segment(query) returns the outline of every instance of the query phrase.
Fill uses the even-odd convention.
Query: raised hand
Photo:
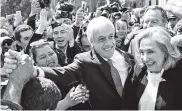
[[[84,18],[84,13],[82,9],[78,9],[77,13],[76,11],[75,24],[78,26],[82,25],[82,22]]]
[[[69,43],[70,48],[71,47],[74,46],[74,40],[75,42],[74,37],[74,35],[72,27],[69,25],[68,24],[67,35]]]
[[[31,11],[30,16],[31,16],[35,15],[39,13],[41,9],[39,2],[39,0],[33,0],[31,4]]]
[[[40,34],[43,34],[44,31],[51,23],[52,18],[51,17],[48,21],[48,16],[49,12],[45,9],[42,9],[40,13],[40,24],[38,28],[39,29],[37,29]]]
[[[22,21],[21,11],[16,11],[15,18],[14,26],[15,26],[19,25]]]

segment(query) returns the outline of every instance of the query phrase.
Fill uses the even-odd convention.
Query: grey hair
[[[100,16],[100,17],[95,18],[91,20],[87,27],[87,31],[86,32],[89,42],[92,43],[94,35],[95,32],[103,29],[102,28],[102,27],[106,27],[111,26],[113,28],[113,32],[115,32],[114,24],[107,18],[105,17]]]
[[[181,59],[182,56],[178,48],[173,46],[170,42],[171,38],[170,34],[167,32],[165,28],[158,26],[154,26],[156,27],[151,27],[143,31],[137,35],[137,45],[136,52],[139,54],[140,43],[142,39],[148,38],[154,41],[161,50],[162,51],[164,52],[165,56],[164,67],[163,65],[164,70],[169,70],[167,69],[173,68],[175,67],[177,62]],[[139,55],[137,58],[137,59],[141,59]]]
[[[163,19],[162,22],[163,20],[164,24],[168,23],[168,20],[167,13],[162,7],[155,5],[151,5],[153,6],[147,6],[149,7],[145,8],[142,18],[142,24],[143,22],[143,18],[148,11],[151,10],[157,10],[161,12],[161,15]]]

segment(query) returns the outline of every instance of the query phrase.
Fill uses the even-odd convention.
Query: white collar
[[[150,80],[155,81],[156,80],[160,81],[164,81],[166,80],[162,78],[163,72],[164,74],[164,69],[163,69],[158,73],[153,73],[148,70],[147,69],[148,76],[147,74],[147,79]]]
[[[112,57],[110,59],[113,61],[111,62],[116,62],[116,61],[115,57],[120,53],[115,50]],[[101,56],[105,61],[107,61],[109,60]]]

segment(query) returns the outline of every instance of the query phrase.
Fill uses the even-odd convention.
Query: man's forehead
[[[105,28],[99,29],[101,30],[96,30],[94,33],[94,37],[97,38],[101,36],[106,37],[112,35],[114,35],[115,31],[110,27],[110,28],[103,27]]]
[[[33,32],[30,28],[30,30],[27,30],[20,32],[20,35],[26,35],[29,36],[26,34],[33,34]]]
[[[153,17],[159,17],[157,18],[161,17],[162,19],[162,12],[159,10],[149,10],[145,13],[144,18],[148,16]]]
[[[65,29],[66,28],[62,25],[60,26],[58,26],[53,29],[53,31],[64,31]]]

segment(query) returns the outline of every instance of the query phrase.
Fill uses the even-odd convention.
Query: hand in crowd
[[[21,11],[16,11],[15,18],[14,26],[17,26],[22,22],[22,18]]]
[[[89,98],[89,90],[85,89],[87,88],[81,84],[79,84],[76,88],[74,87],[71,89],[63,100],[58,102],[58,104],[56,110],[61,110],[66,109],[70,107],[74,106],[80,103],[85,103],[85,100],[86,102]]]
[[[182,19],[182,4],[181,0],[168,0],[167,4],[164,8],[165,10],[172,13],[179,18]]]
[[[40,13],[40,24],[37,30],[39,31],[39,33],[43,34],[44,31],[51,23],[52,18],[51,17],[48,21],[48,16],[49,12],[45,9],[42,9]]]
[[[5,53],[5,58],[4,62],[5,60],[4,66],[5,72],[10,74],[10,80],[13,81],[17,82],[24,83],[33,76],[33,73],[35,68],[33,68],[33,63],[28,55],[24,54],[20,53],[22,52],[17,52],[10,49],[9,51]]]
[[[75,22],[77,26],[83,25],[82,24],[82,22],[84,17],[84,13],[82,9],[78,9],[77,13],[76,11],[76,15],[75,20],[76,18]]]
[[[71,100],[73,100],[78,101],[83,103],[89,99],[89,93],[88,95],[89,91],[89,90],[86,89],[86,86],[84,86],[81,84],[79,84],[74,91],[75,92],[70,93]]]
[[[74,35],[72,27],[69,25],[68,26],[67,33],[68,31],[67,35],[68,33],[67,37],[68,36],[69,45],[71,48],[74,44],[74,40],[75,42],[74,37],[73,33]]]
[[[41,8],[39,2],[39,0],[33,0],[31,4],[31,11],[30,16],[36,15],[39,11],[40,13]]]

